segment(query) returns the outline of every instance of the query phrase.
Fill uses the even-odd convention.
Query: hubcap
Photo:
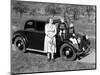
[[[71,58],[73,56],[73,52],[71,48],[67,47],[65,48],[64,49],[64,54],[67,58]]]
[[[65,51],[66,55],[69,55],[71,53],[67,50]]]
[[[16,46],[17,46],[19,50],[23,50],[24,48],[24,46],[23,41],[19,40],[16,42]]]

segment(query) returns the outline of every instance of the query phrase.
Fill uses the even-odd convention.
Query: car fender
[[[70,45],[72,48],[73,46],[74,51],[77,52],[77,50],[74,46],[70,41],[66,40],[63,44],[66,43]]]
[[[13,44],[15,40],[17,37],[22,37],[24,41],[26,48],[28,46],[27,41],[27,37],[23,32],[17,31],[19,32],[15,32],[13,35],[12,42]]]

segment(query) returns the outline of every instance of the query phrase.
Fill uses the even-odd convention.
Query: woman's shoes
[[[47,59],[48,62],[50,62],[50,59]]]
[[[51,62],[55,62],[55,59],[51,59]]]
[[[46,61],[51,62],[55,62],[55,59],[49,59]]]

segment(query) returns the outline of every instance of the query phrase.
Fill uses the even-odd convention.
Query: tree
[[[36,12],[36,8],[33,9],[32,8],[29,14],[33,16],[34,16]]]
[[[51,15],[55,16],[56,14],[60,14],[61,12],[61,8],[59,6],[55,5],[51,4],[53,5],[49,5],[45,8],[45,12],[49,15]]]
[[[94,10],[93,6],[87,6],[86,10],[88,18],[88,20],[89,22],[92,14],[92,13]]]
[[[65,21],[69,26],[70,22],[70,17],[66,11],[64,13],[64,19]]]
[[[73,11],[73,18],[74,20],[78,20],[79,18],[80,12],[79,14],[79,9],[78,8],[74,8]]]
[[[86,12],[87,12],[88,17],[92,16],[91,15],[91,12],[95,11],[94,10],[92,6],[87,6]]]
[[[18,16],[18,12],[20,16],[21,17],[23,13],[25,13],[29,10],[28,7],[20,2],[17,1],[13,6],[13,9]]]
[[[65,9],[64,13],[64,17],[68,19],[65,19],[69,22],[72,20],[78,20],[80,15],[80,8],[77,6],[66,6]],[[66,14],[67,14],[67,15],[66,16]]]

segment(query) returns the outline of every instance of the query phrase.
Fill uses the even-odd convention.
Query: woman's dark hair
[[[47,23],[49,23],[49,20],[52,19],[53,19],[53,17],[49,17],[47,20]]]

